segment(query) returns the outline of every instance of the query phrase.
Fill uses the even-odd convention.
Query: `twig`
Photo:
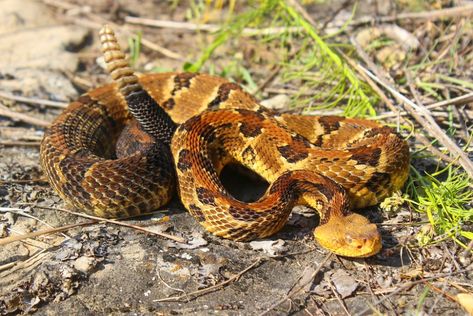
[[[125,22],[132,24],[138,25],[142,25],[154,27],[176,29],[183,30],[196,31],[215,32],[221,29],[222,26],[214,24],[203,24],[187,22],[180,22],[165,20],[161,20],[144,18],[129,16],[125,16]],[[283,33],[298,32],[304,31],[302,27],[271,27],[269,28],[260,29],[254,28],[244,28],[240,35],[243,36],[248,36],[271,35]]]
[[[63,108],[67,107],[67,103],[65,102],[60,102],[54,101],[35,98],[32,98],[14,95],[13,94],[2,91],[0,91],[0,97],[2,98],[16,101],[31,104],[36,104],[48,106],[58,108]]]
[[[159,269],[157,269],[156,273],[161,282],[168,288],[174,291],[178,292],[182,292],[186,297],[188,296],[186,292],[184,290],[177,288],[173,287],[166,282],[162,277],[160,273]],[[190,299],[187,300],[190,301]]]
[[[386,105],[386,106],[390,108],[394,115],[397,116],[399,115],[399,110],[384,93],[373,81],[370,77],[366,75],[355,61],[343,53],[344,52],[339,51],[339,52],[344,58],[348,63],[351,66],[355,69],[370,86],[378,95]]]
[[[18,146],[35,147],[39,147],[41,144],[41,142],[35,141],[37,142],[23,141],[0,141],[0,146],[11,146],[13,147]]]
[[[339,303],[346,314],[346,315],[351,316],[351,315],[342,299],[338,293],[337,292],[331,280],[328,280],[328,284],[336,298]]]
[[[236,275],[232,277],[227,280],[215,285],[193,292],[187,294],[154,300],[152,301],[156,302],[179,301],[185,298],[188,298],[188,300],[194,299],[198,297],[215,291],[235,281],[238,281],[241,276],[250,270],[257,266],[265,260],[265,258],[260,258],[243,270]]]
[[[298,293],[305,288],[305,286],[312,282],[320,271],[321,269],[332,256],[332,253],[330,252],[319,265],[316,270],[312,273],[311,277],[305,282],[303,282],[300,286],[296,288],[297,283],[300,281],[301,277],[295,282],[288,292],[288,294],[284,297],[274,302],[271,306],[261,313],[260,312],[259,316],[263,316],[266,315],[272,311],[272,310],[280,305]]]
[[[461,106],[468,103],[473,102],[473,93],[469,93],[464,95],[454,98],[434,103],[424,106],[428,109],[433,109],[446,106],[448,105],[457,106]],[[374,120],[388,118],[392,117],[409,115],[410,114],[406,111],[395,112],[389,111],[391,112],[386,112],[377,116],[368,118],[371,119],[376,119]]]
[[[425,106],[430,109],[433,108],[441,107],[449,105],[453,105],[458,106],[473,102],[473,92],[454,98],[438,102],[428,105]]]
[[[430,20],[430,21],[444,18],[448,18],[467,17],[473,14],[473,4],[468,4],[451,8],[447,8],[436,10],[417,12],[410,12],[402,13],[390,16],[376,17],[368,16],[362,17],[356,20],[350,21],[347,25],[354,26],[376,22],[378,23],[393,22],[401,20]],[[339,27],[346,24],[345,20],[339,23],[329,24],[330,27]]]
[[[19,241],[30,238],[33,238],[38,236],[61,232],[66,231],[73,228],[84,226],[92,225],[97,223],[99,221],[89,221],[91,222],[75,223],[77,224],[66,225],[61,227],[48,229],[34,232],[23,235],[16,236],[12,236],[0,239],[0,246],[3,246],[12,242]]]
[[[452,163],[458,165],[459,165],[458,159],[454,159],[449,156],[445,154],[434,146],[432,144],[424,135],[420,133],[414,136],[432,153],[441,159],[448,163]]]
[[[11,110],[4,106],[0,104],[0,116],[4,116],[10,118],[14,120],[19,120],[24,122],[30,124],[42,127],[47,127],[51,124],[49,122],[20,113]]]
[[[16,208],[0,207],[0,212],[7,213],[11,213],[30,218],[35,220],[51,228],[55,228],[55,227],[37,217],[32,215],[25,212],[24,209]],[[66,238],[68,238],[70,237],[64,234],[62,235]]]
[[[47,183],[49,182],[45,179],[39,178],[37,179],[14,179],[0,180],[0,184],[25,184],[42,183]]]
[[[36,206],[34,207],[53,210],[65,212],[74,215],[102,222],[105,222],[121,226],[130,228],[144,232],[160,236],[181,243],[186,243],[186,240],[184,238],[176,236],[161,232],[157,232],[152,230],[147,229],[143,227],[119,221],[120,220],[108,219],[94,216],[83,213],[76,212],[65,209],[48,207],[44,206]],[[123,219],[129,219],[130,217],[126,218],[120,218]]]

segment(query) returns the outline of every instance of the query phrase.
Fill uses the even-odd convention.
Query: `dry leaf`
[[[473,294],[469,293],[461,293],[455,296],[458,302],[466,311],[469,315],[473,315]]]
[[[280,239],[276,240],[272,240],[254,241],[250,242],[250,247],[254,250],[262,250],[262,251],[270,256],[276,256],[282,253],[285,249],[284,245],[284,241]]]

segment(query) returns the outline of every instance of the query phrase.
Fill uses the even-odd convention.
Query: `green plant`
[[[128,41],[130,53],[130,64],[132,67],[135,66],[139,58],[141,50],[141,44],[142,34],[143,33],[139,32],[137,34],[129,38]]]
[[[268,28],[283,27],[288,31],[273,35],[261,35],[261,40],[265,42],[272,42],[286,51],[279,62],[283,67],[281,76],[283,80],[299,87],[292,97],[292,106],[303,107],[307,110],[326,108],[331,108],[338,105],[343,105],[345,116],[357,116],[376,115],[372,103],[377,99],[371,92],[370,88],[357,78],[354,72],[332,48],[338,45],[326,43],[310,23],[303,18],[294,8],[282,0],[263,0],[248,10],[235,16],[222,26],[211,43],[203,52],[197,61],[185,64],[184,70],[194,72],[200,70],[217,48],[231,39],[236,40],[243,34],[243,30],[248,27],[257,28]],[[285,47],[292,46],[288,44],[300,43],[295,54]],[[298,28],[298,32],[290,31]]]

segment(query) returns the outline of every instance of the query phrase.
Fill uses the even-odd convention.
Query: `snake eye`
[[[352,244],[353,243],[353,239],[350,235],[346,235],[345,237],[345,241],[349,244]]]

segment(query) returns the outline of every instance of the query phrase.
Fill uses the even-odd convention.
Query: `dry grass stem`
[[[65,108],[68,104],[64,102],[53,101],[35,98],[24,97],[22,96],[17,96],[7,92],[1,91],[0,92],[0,98],[2,98],[30,104],[36,104],[57,108]]]
[[[37,118],[32,117],[28,115],[16,112],[11,110],[4,106],[4,105],[0,104],[0,116],[4,116],[12,119],[13,120],[17,120],[22,121],[29,124],[41,127],[48,127],[51,123]]]
[[[91,221],[89,222],[77,223],[75,224],[67,225],[60,227],[42,230],[18,236],[12,236],[0,239],[0,246],[4,246],[5,245],[16,241],[20,241],[25,239],[32,238],[44,235],[47,235],[55,233],[62,232],[78,227],[87,226],[92,225],[97,223],[97,221]]]
[[[41,208],[64,212],[77,216],[90,219],[93,219],[97,221],[109,223],[121,226],[130,228],[147,233],[159,236],[175,241],[179,243],[186,243],[186,239],[176,236],[161,232],[157,232],[143,227],[131,224],[126,223],[119,220],[129,219],[130,217],[126,218],[122,218],[118,220],[112,219],[108,219],[94,216],[83,213],[71,211],[66,209],[48,207],[38,206],[35,207]],[[141,215],[147,215],[146,213]]]
[[[125,16],[125,22],[132,24],[138,25],[142,25],[154,27],[174,29],[194,31],[216,32],[221,29],[221,26],[214,24],[203,24],[187,22],[179,22],[167,20],[162,20],[143,18],[136,17],[130,16]],[[243,28],[241,35],[250,37],[251,36],[274,35],[291,32],[299,32],[303,30],[301,27],[272,27],[268,28],[261,29],[251,28]]]

